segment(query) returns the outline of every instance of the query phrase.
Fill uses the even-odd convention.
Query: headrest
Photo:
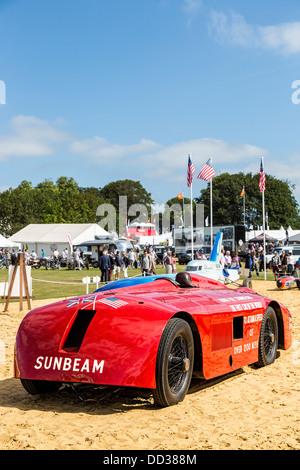
[[[175,281],[179,284],[181,288],[192,288],[197,287],[193,285],[190,274],[187,272],[181,272],[176,275]]]

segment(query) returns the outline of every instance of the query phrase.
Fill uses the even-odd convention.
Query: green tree
[[[108,184],[101,189],[100,195],[116,209],[116,215],[117,227],[119,227],[119,217],[120,213],[119,200],[120,196],[127,196],[127,210],[128,212],[133,205],[133,213],[128,215],[130,220],[137,219],[141,222],[146,222],[151,213],[151,205],[155,201],[153,201],[150,193],[143,187],[139,181],[134,181],[126,179],[127,180],[119,180]],[[136,207],[137,212],[134,211]],[[138,208],[142,209],[140,212]]]
[[[34,223],[98,223],[97,209],[101,204],[108,203],[112,204],[118,213],[119,201],[119,196],[125,195],[128,199],[128,208],[134,204],[144,204],[149,212],[152,203],[151,194],[147,192],[139,182],[128,180],[113,182],[101,189],[92,187],[83,188],[72,178],[61,176],[55,183],[47,179],[33,187],[32,183],[25,180],[15,189],[9,189],[0,194],[0,233],[7,235],[12,235],[27,225]]]
[[[244,223],[243,199],[240,195],[244,186],[245,188],[245,200],[246,226],[259,226],[263,225],[262,196],[259,189],[259,174],[245,173],[231,174],[225,173],[213,178],[213,225],[238,225]],[[268,222],[271,229],[279,229],[281,226],[286,227],[290,226],[295,229],[300,228],[299,213],[299,208],[296,200],[293,194],[294,187],[286,180],[280,180],[270,175],[266,175],[265,206],[265,212],[268,213]],[[210,182],[207,187],[201,191],[200,197],[195,199],[197,203],[204,204],[205,217],[209,216],[210,212]]]
[[[135,204],[141,204],[145,205],[149,210],[153,201],[151,195],[141,184],[139,181],[134,181],[127,179],[125,180],[119,180],[108,184],[101,189],[100,194],[104,199],[108,201],[117,209],[119,204],[119,196],[127,196],[127,203],[128,207],[129,207]]]

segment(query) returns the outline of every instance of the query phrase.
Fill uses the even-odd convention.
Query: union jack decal
[[[87,303],[95,301],[96,296],[94,295],[90,295],[92,296],[85,297],[82,299],[82,303]]]
[[[80,298],[76,298],[76,299],[69,300],[67,304],[67,307],[78,305],[80,301]]]

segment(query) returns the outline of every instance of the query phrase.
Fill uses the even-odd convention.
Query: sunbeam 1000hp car
[[[265,366],[274,362],[279,348],[287,349],[291,346],[292,324],[291,314],[284,306],[277,302],[259,295],[247,287],[229,288],[220,282],[190,273],[184,272],[178,274],[175,279],[159,278],[148,283],[126,286],[69,299],[33,310],[24,317],[17,334],[15,352],[15,376],[20,379],[25,389],[32,394],[54,391],[63,383],[82,383],[152,389],[156,406],[172,406],[183,400],[188,390],[192,376],[208,379],[225,374],[255,362],[259,366]]]

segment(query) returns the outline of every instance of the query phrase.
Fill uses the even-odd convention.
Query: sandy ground
[[[0,415],[0,448],[4,450],[20,450],[24,449],[51,450],[99,449],[112,450],[197,450],[239,449],[252,450],[264,449],[291,450],[300,448],[300,290],[277,291],[273,282],[255,281],[254,288],[257,292],[279,300],[290,309],[293,316],[293,346],[289,351],[280,351],[280,356],[273,365],[260,369],[245,367],[234,373],[211,381],[194,380],[186,399],[177,406],[163,409],[154,409],[151,396],[144,394],[139,395],[127,390],[116,391],[108,396],[106,390],[79,388],[79,394],[67,387],[50,396],[44,397],[28,395],[18,380],[13,377],[13,352],[15,336],[19,325],[26,312],[19,313],[19,304],[10,304],[9,312],[3,313],[4,307],[0,305]],[[48,301],[33,301],[33,307],[52,302]]]

